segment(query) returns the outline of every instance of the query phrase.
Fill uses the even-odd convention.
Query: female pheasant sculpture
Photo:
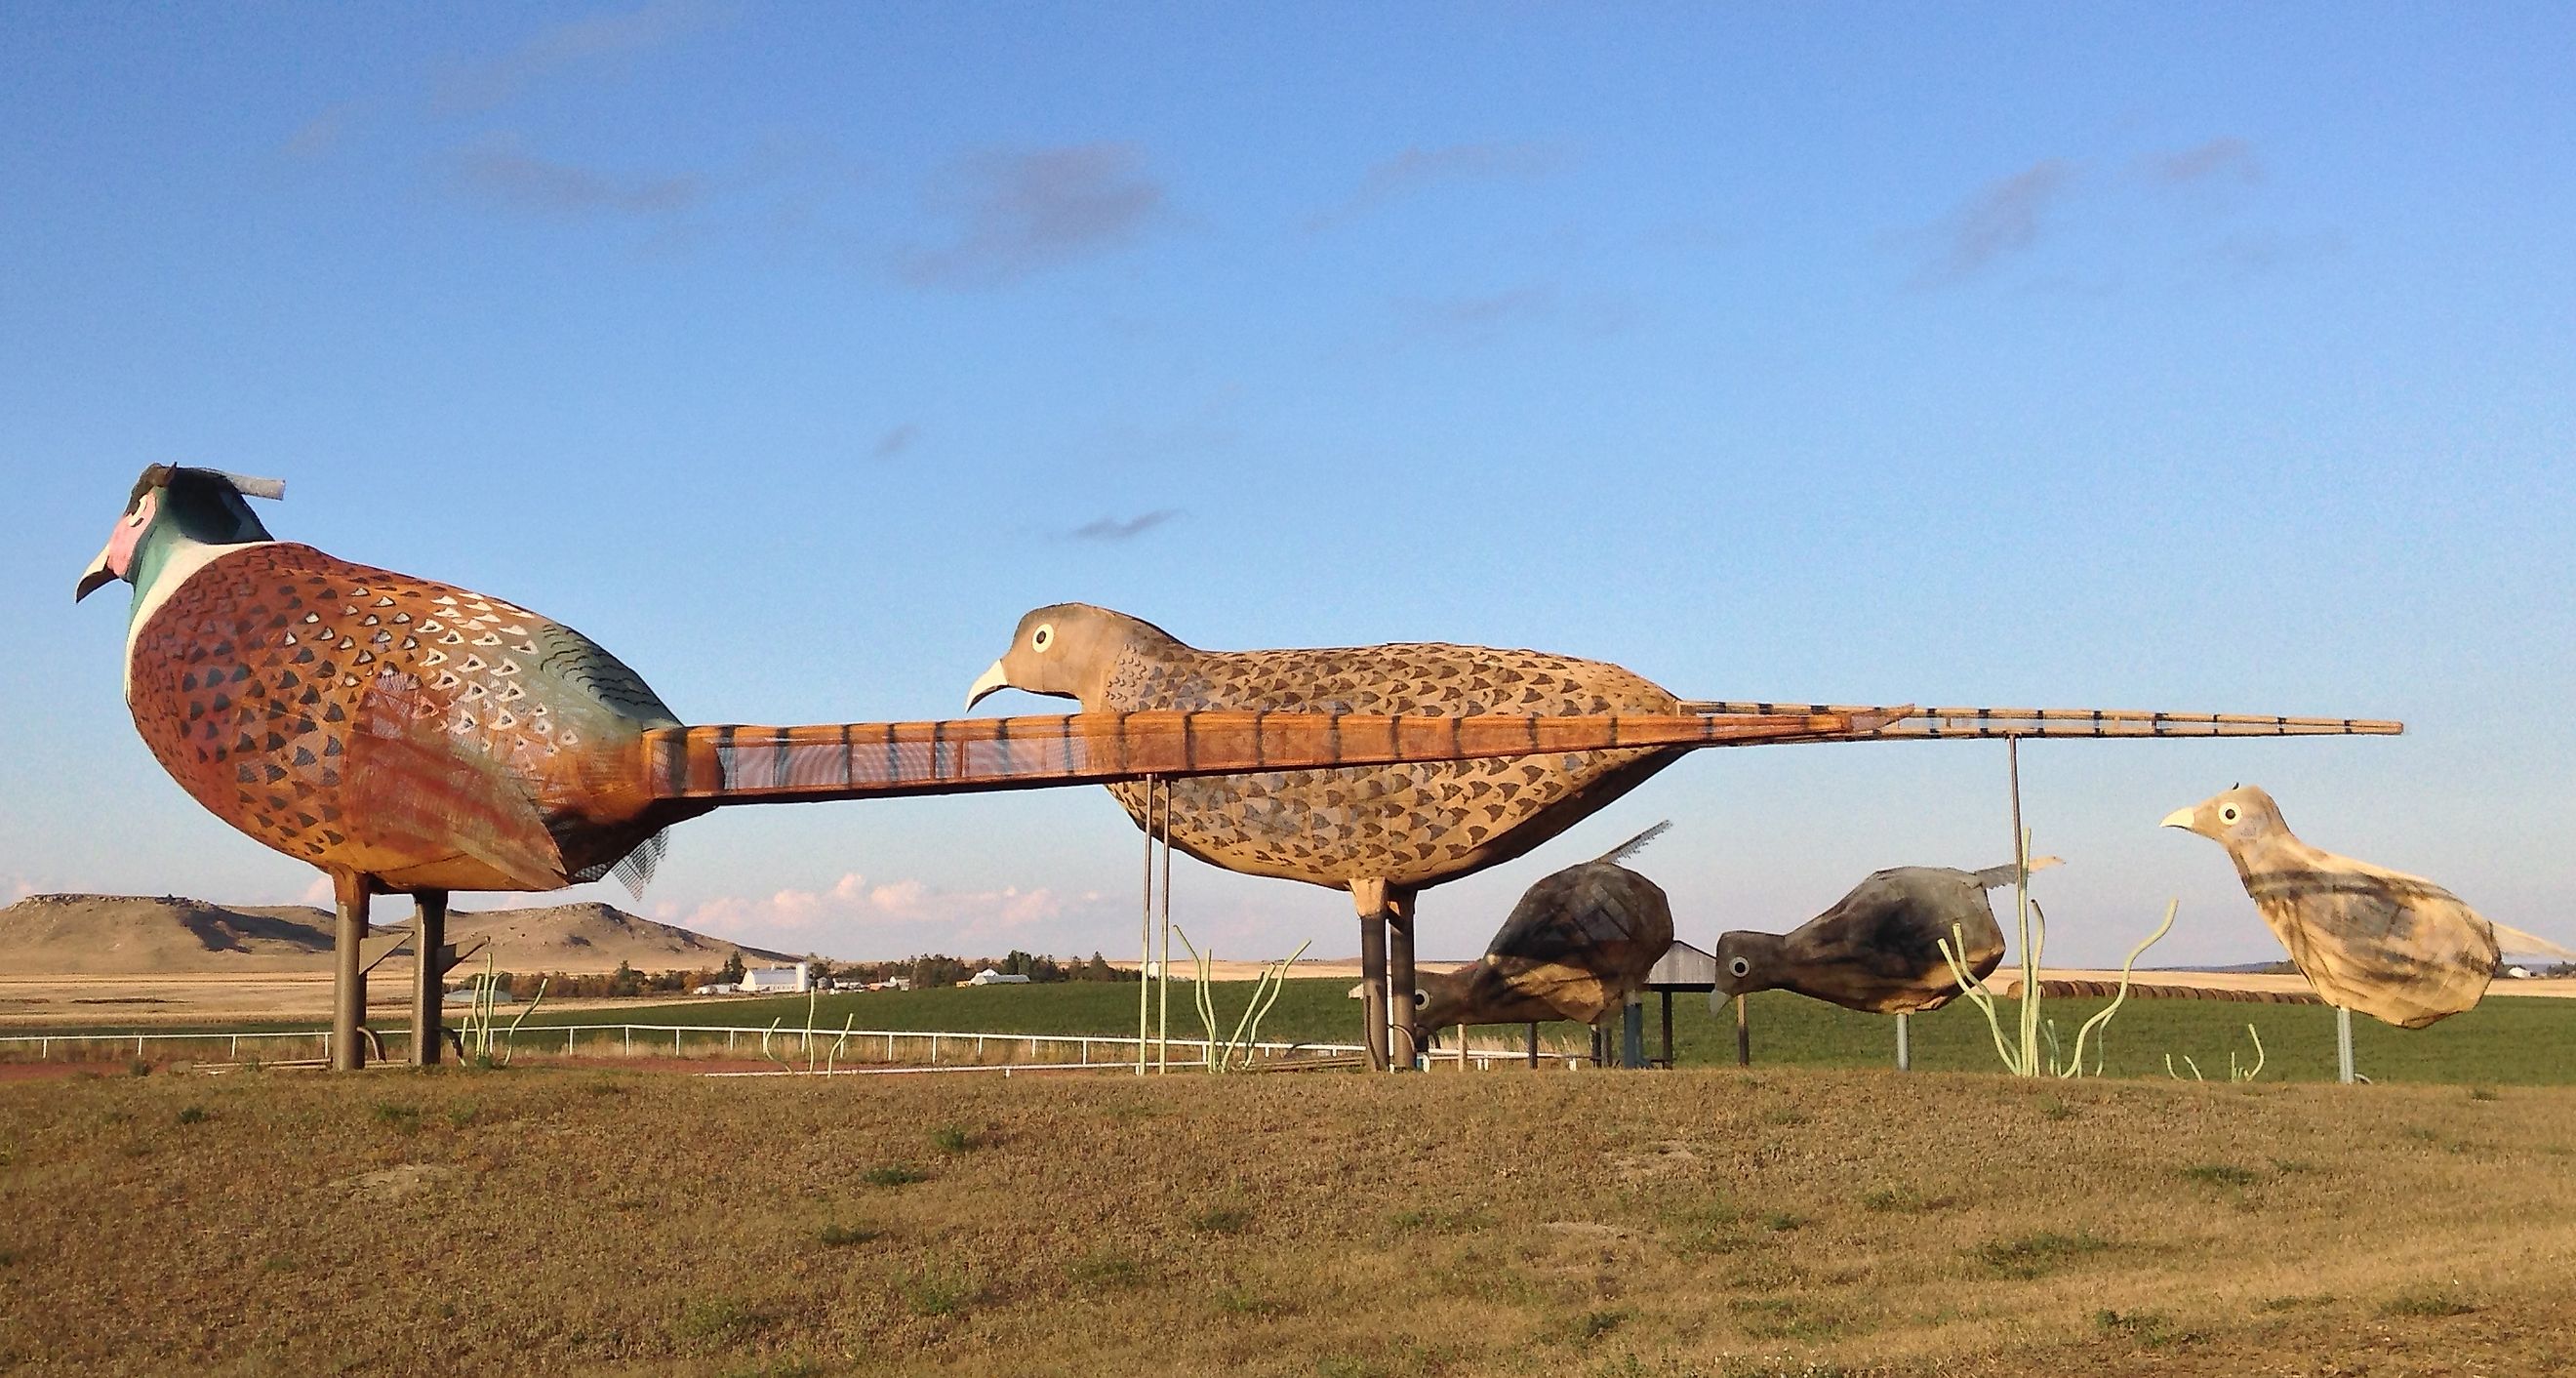
[[[1696,718],[1541,720],[1509,713],[1432,724],[1367,714],[1156,713],[798,727],[685,726],[631,668],[575,630],[495,597],[350,562],[270,535],[244,499],[282,497],[283,485],[204,469],[152,466],[139,478],[107,544],[79,581],[79,597],[122,578],[134,585],[125,659],[126,696],[147,747],[186,791],[230,825],[332,877],[340,911],[334,1060],[354,1067],[364,978],[358,950],[371,895],[408,892],[420,900],[415,1058],[434,1058],[436,933],[451,889],[545,891],[619,871],[640,885],[666,827],[721,805],[1013,788],[1364,761],[1449,760],[1638,742],[1663,745],[1842,730],[1849,720],[1832,715],[1783,715],[1715,728]]]

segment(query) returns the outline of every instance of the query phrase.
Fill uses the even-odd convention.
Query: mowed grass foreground
[[[0,1085],[0,1366],[39,1372],[1328,1375],[1538,1374],[2539,1373],[2576,1363],[2576,1091],[2018,1082],[1990,1075],[1799,1070],[1738,1072],[736,1080],[527,1068],[495,1072],[106,1077]]]

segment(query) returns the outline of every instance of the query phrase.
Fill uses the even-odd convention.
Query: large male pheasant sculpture
[[[640,883],[665,827],[722,805],[1014,788],[1370,761],[1442,760],[1640,743],[1668,746],[1848,730],[1848,717],[1791,713],[1731,724],[1687,717],[1538,719],[1523,711],[1434,722],[1365,714],[1154,713],[796,727],[685,726],[631,668],[575,630],[494,597],[350,562],[270,535],[244,498],[283,496],[281,483],[156,465],[143,472],[106,546],[79,581],[80,597],[121,578],[134,585],[125,664],[126,695],[144,742],[182,787],[225,822],[332,877],[339,906],[334,1062],[355,1066],[364,969],[358,955],[371,895],[409,892],[419,900],[414,1057],[434,1059],[439,928],[451,889],[545,891],[623,870]]]
[[[1201,651],[1140,618],[1083,603],[1039,607],[1022,618],[1007,651],[971,687],[968,707],[1004,687],[1074,699],[1089,713],[1219,709],[1440,716],[1493,713],[1662,716],[1699,713],[1716,722],[1742,715],[1811,714],[1842,719],[1852,725],[1811,735],[1766,736],[1767,741],[2023,737],[2174,737],[2394,733],[2401,724],[2344,719],[2071,710],[1846,707],[1686,700],[1618,665],[1541,652],[1431,643],[1236,652]],[[1626,749],[1487,760],[1268,772],[1180,782],[1168,790],[1171,845],[1216,866],[1350,890],[1361,915],[1368,1040],[1374,1056],[1387,1047],[1388,1015],[1415,1003],[1410,921],[1418,891],[1520,856],[1599,810],[1678,759],[1679,749]],[[1140,784],[1110,786],[1129,814],[1144,827],[1147,793]]]

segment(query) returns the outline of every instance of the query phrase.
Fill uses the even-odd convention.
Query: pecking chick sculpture
[[[722,805],[1018,788],[1254,769],[1525,754],[1637,742],[1665,745],[1848,730],[1848,718],[1791,714],[1717,725],[1696,717],[1543,719],[1512,713],[1428,723],[1366,714],[1153,713],[797,727],[685,726],[631,668],[575,630],[500,599],[339,559],[310,546],[274,540],[244,499],[283,497],[282,483],[157,464],[141,474],[106,546],[79,580],[80,598],[120,578],[133,586],[125,659],[125,695],[146,746],[186,791],[226,823],[332,877],[339,909],[333,1061],[357,1066],[365,971],[359,952],[371,896],[407,892],[418,900],[413,1057],[434,1061],[446,898],[453,889],[544,891],[618,872],[640,885],[669,826]]]
[[[1960,985],[1940,947],[1952,941],[1971,974],[1981,980],[1998,966],[2006,944],[1986,892],[2016,882],[2016,866],[2006,865],[1975,872],[1939,867],[1899,867],[1873,873],[1829,909],[1784,935],[1742,930],[1722,934],[1715,949],[1717,972],[1711,1005],[1760,990],[1783,989],[1858,1011],[1895,1014],[1937,1010],[1959,994]],[[2060,863],[2058,857],[2040,857],[2029,862],[2032,872]]]
[[[2330,1005],[2356,1010],[2402,1028],[2422,1028],[2479,1003],[2505,949],[2576,956],[2556,943],[2487,920],[2435,882],[2311,847],[2290,832],[2273,798],[2258,787],[2241,785],[2163,818],[2162,826],[2184,829],[2217,841],[2226,849],[2258,911],[2317,994]]]
[[[1657,884],[1621,863],[1671,826],[1661,822],[1598,858],[1555,872],[1532,885],[1516,904],[1478,962],[1450,974],[1424,973],[1412,1020],[1415,1040],[1424,1047],[1434,1031],[1457,1025],[1567,1020],[1594,1025],[1621,1007],[1673,945],[1674,930],[1669,899]]]
[[[1844,729],[1761,739],[1787,741],[2081,737],[2095,738],[2394,733],[2401,724],[2347,719],[2175,714],[2087,710],[1931,709],[1688,701],[1617,665],[1535,651],[1431,643],[1236,652],[1203,651],[1136,617],[1084,603],[1037,608],[1021,619],[1008,650],[971,686],[968,707],[1004,687],[1077,700],[1089,713],[1226,709],[1442,716],[1485,713],[1763,716],[1808,714],[1845,720]],[[1417,892],[1524,854],[1609,804],[1679,758],[1679,748],[1571,752],[1521,759],[1255,773],[1178,783],[1169,789],[1169,838],[1175,847],[1223,869],[1349,890],[1360,915],[1367,1043],[1374,1063],[1386,1065],[1390,1012],[1414,1006],[1412,923]],[[1129,815],[1145,827],[1147,791],[1131,783],[1110,788]],[[1395,1047],[1394,1063],[1410,1066],[1409,1049]],[[1399,1046],[1409,1031],[1400,1019],[1392,1032]]]

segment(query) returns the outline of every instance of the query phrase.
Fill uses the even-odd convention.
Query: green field
[[[2103,1069],[2111,1077],[2166,1077],[2166,1056],[2186,1079],[2189,1057],[2210,1080],[2226,1080],[2231,1056],[2251,1067],[2260,1036],[2265,1081],[2322,1081],[2334,1078],[2333,1012],[2323,1007],[2173,1000],[2130,1000],[2106,1027]],[[2576,1084],[2576,1001],[2499,996],[2426,1030],[2404,1031],[2364,1018],[2355,1020],[2356,1065],[2372,1081],[2484,1085]],[[1137,1028],[1135,984],[1074,983],[822,995],[813,1004],[814,1027],[886,1030],[1132,1036]],[[1779,991],[1753,996],[1748,1009],[1756,1067],[1870,1068],[1892,1065],[1894,1026],[1888,1017],[1857,1014]],[[606,1023],[794,1028],[806,1021],[807,1001],[802,997],[710,999],[564,1010],[541,1005],[526,1019],[528,1029]],[[1343,980],[1291,981],[1260,1029],[1264,1040],[1349,1043],[1358,1037],[1358,1008]],[[1914,1066],[1925,1071],[1985,1071],[1999,1067],[1983,1016],[1964,1003],[1913,1020]],[[1733,1016],[1713,1017],[1704,996],[1684,995],[1673,1000],[1677,1061],[1683,1067],[1733,1063]],[[2066,1041],[2106,1000],[2047,1000],[2043,1011]],[[1213,994],[1225,1035],[1251,994],[1251,983],[1217,983]],[[1175,985],[1170,1010],[1174,1035],[1195,1038],[1201,1030],[1188,986]],[[1572,1053],[1587,1045],[1581,1025],[1542,1025],[1549,1048]],[[1519,1047],[1522,1029],[1516,1026],[1477,1030],[1478,1039]],[[1659,1007],[1648,997],[1648,1050],[1659,1046]],[[380,1030],[398,1030],[398,1021],[378,1020]],[[2008,1030],[2014,1006],[2003,1002]]]

